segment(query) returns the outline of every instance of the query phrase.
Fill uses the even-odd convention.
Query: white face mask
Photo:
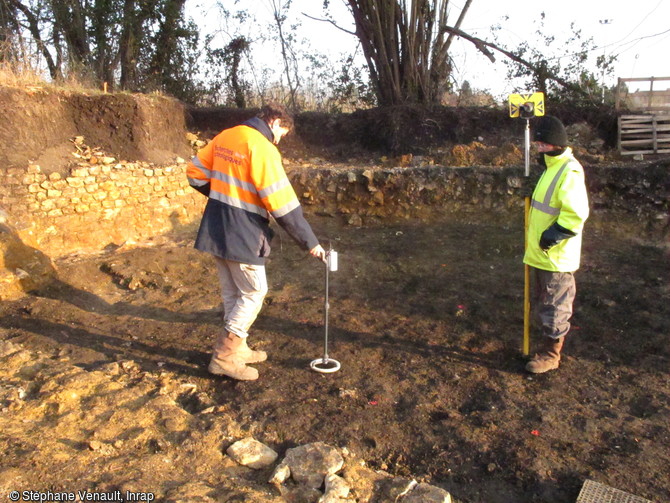
[[[282,138],[284,136],[289,133],[289,128],[283,127],[280,119],[276,119],[271,123],[270,128],[273,134],[274,139],[273,143],[278,144]]]

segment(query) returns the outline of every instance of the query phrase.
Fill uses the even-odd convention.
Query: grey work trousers
[[[531,302],[535,316],[540,325],[541,335],[555,339],[566,335],[570,328],[570,319],[573,313],[573,304],[576,293],[576,286],[573,272],[552,272],[530,267],[532,280],[534,285],[532,301]]]
[[[240,263],[215,257],[221,289],[224,308],[224,327],[227,332],[231,332],[242,338],[246,338],[249,330],[261,309],[264,298],[268,291],[268,286],[264,266]]]

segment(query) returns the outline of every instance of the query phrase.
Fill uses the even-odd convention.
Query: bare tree
[[[360,40],[380,105],[391,105],[410,102],[423,103],[438,102],[442,94],[448,90],[451,62],[448,52],[454,35],[448,28],[448,12],[449,0],[347,0],[356,25],[356,35]],[[472,0],[465,1],[454,27],[459,28],[470,6]]]
[[[275,23],[280,44],[284,67],[284,71],[289,89],[290,105],[293,110],[297,109],[297,93],[300,85],[295,56],[292,50],[292,36],[286,30],[285,24],[286,18],[286,14],[290,8],[292,0],[287,0],[284,2],[281,0],[268,0],[270,5]]]
[[[13,31],[16,37],[20,37],[22,28],[26,28],[33,38],[40,54],[44,59],[47,65],[51,78],[56,80],[62,77],[61,69],[53,59],[48,49],[47,43],[43,40],[40,28],[40,23],[39,14],[32,11],[29,6],[17,0],[9,0],[1,4],[0,12],[2,13],[3,27],[3,40],[8,34],[8,32]],[[17,14],[20,12],[25,20],[25,25],[22,26]]]
[[[511,51],[492,43],[470,35],[459,29],[473,0],[466,0],[453,26],[448,24],[449,0],[345,0],[354,18],[356,30],[353,34],[359,39],[366,59],[371,80],[379,105],[394,105],[406,103],[438,104],[445,92],[449,90],[449,80],[452,69],[449,50],[454,39],[458,37],[471,43],[494,63],[494,52],[500,52],[510,61],[534,75],[544,89],[548,80],[577,94],[584,94],[579,84],[562,77],[542,60],[533,61],[523,58],[523,51]],[[325,19],[330,23],[341,29],[332,19]]]

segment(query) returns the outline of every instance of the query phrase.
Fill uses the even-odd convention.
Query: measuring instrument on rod
[[[328,331],[329,305],[329,272],[334,272],[338,270],[338,254],[332,248],[326,251],[325,273],[324,330],[324,352],[322,357],[314,360],[310,363],[310,367],[315,371],[321,373],[333,373],[339,370],[341,366],[339,362],[329,357],[328,352]]]
[[[508,99],[509,105],[509,116],[512,118],[520,118],[525,119],[526,123],[525,128],[525,170],[524,175],[527,180],[530,176],[530,118],[537,116],[544,116],[545,112],[545,107],[544,94],[541,92],[518,94],[511,94]],[[528,265],[524,264],[524,319],[523,342],[523,355],[528,356],[530,351],[530,270]],[[526,249],[528,238],[528,223],[530,207],[530,196],[525,195],[524,232],[524,250]]]

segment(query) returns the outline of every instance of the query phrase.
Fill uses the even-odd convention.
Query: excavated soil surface
[[[164,496],[168,488],[187,476],[220,488],[220,466],[210,461],[231,443],[231,437],[205,435],[213,423],[192,418],[214,416],[236,426],[233,435],[250,434],[282,453],[289,447],[319,440],[346,449],[375,469],[416,478],[447,489],[458,501],[472,503],[574,502],[585,479],[593,479],[659,503],[670,499],[670,396],[668,339],[670,320],[668,252],[663,244],[586,228],[583,266],[577,275],[578,291],[573,329],[560,370],[532,377],[524,373],[521,354],[523,281],[521,223],[502,224],[490,219],[465,214],[432,221],[405,221],[365,227],[341,226],[334,218],[310,217],[319,237],[339,252],[340,270],[330,273],[329,355],[342,363],[340,372],[321,375],[310,370],[309,361],[323,356],[325,267],[302,252],[281,232],[267,266],[270,288],[263,310],[251,332],[250,344],[269,352],[269,361],[257,365],[261,376],[257,382],[240,382],[209,376],[205,370],[212,342],[222,326],[218,284],[211,258],[192,249],[194,229],[141,247],[112,249],[100,255],[63,259],[57,265],[61,281],[49,289],[1,307],[0,336],[31,355],[40,354],[54,365],[70,365],[96,375],[118,362],[135,372],[133,379],[112,373],[111,382],[146,386],[147,379],[181,391],[172,395],[182,410],[182,427],[155,419],[156,407],[108,400],[110,383],[72,409],[67,397],[51,394],[45,370],[26,370],[16,373],[5,359],[0,438],[0,486],[35,490],[134,487]],[[244,473],[243,484],[265,484],[269,473]],[[173,463],[156,461],[158,454],[173,455]],[[115,415],[129,408],[121,429]],[[225,501],[256,501],[242,497]]]
[[[669,263],[667,241],[649,241],[618,228],[616,221],[586,227],[583,266],[577,275],[578,291],[573,329],[560,370],[539,376],[526,375],[522,355],[523,223],[501,222],[487,215],[452,215],[436,220],[410,220],[359,227],[342,225],[336,218],[310,216],[318,235],[340,253],[340,269],[330,274],[329,354],[343,365],[337,374],[318,374],[309,369],[309,362],[323,355],[325,267],[298,249],[285,234],[276,242],[268,268],[270,291],[249,343],[269,352],[269,361],[257,365],[261,376],[257,382],[238,382],[206,374],[211,343],[222,328],[219,291],[212,259],[192,249],[195,228],[136,247],[123,247],[95,255],[64,258],[57,262],[59,281],[43,291],[0,305],[0,492],[104,490],[150,491],[162,501],[286,501],[267,482],[270,473],[237,467],[223,455],[232,442],[250,434],[283,454],[290,447],[320,440],[343,449],[368,467],[444,487],[461,503],[574,503],[584,479],[593,479],[659,503],[670,499]],[[182,117],[153,102],[139,106],[122,96],[81,97],[64,106],[59,96],[41,89],[33,93],[4,90],[0,99],[22,122],[0,129],[5,165],[22,168],[34,160],[48,172],[66,169],[71,159],[71,136],[85,135],[87,142],[121,158],[187,156],[187,143],[169,122]],[[521,138],[520,124],[511,132],[499,129],[510,122],[502,113],[495,121],[462,110],[461,125],[435,127],[421,115],[405,109],[400,115],[360,116],[361,126],[310,127],[309,116],[301,124],[340,160],[355,159],[361,146],[346,143],[351,136],[377,139],[362,156],[396,165],[418,138],[449,140],[451,146],[416,151],[399,164],[425,163],[418,155],[432,155],[436,162],[477,165],[480,150],[495,165],[521,162],[518,148],[505,149],[505,142]],[[306,150],[287,166],[315,164]],[[578,155],[601,158],[589,140]],[[352,498],[367,502],[371,493],[355,487]],[[493,145],[491,131],[503,137]],[[200,119],[216,130],[211,119]]]

